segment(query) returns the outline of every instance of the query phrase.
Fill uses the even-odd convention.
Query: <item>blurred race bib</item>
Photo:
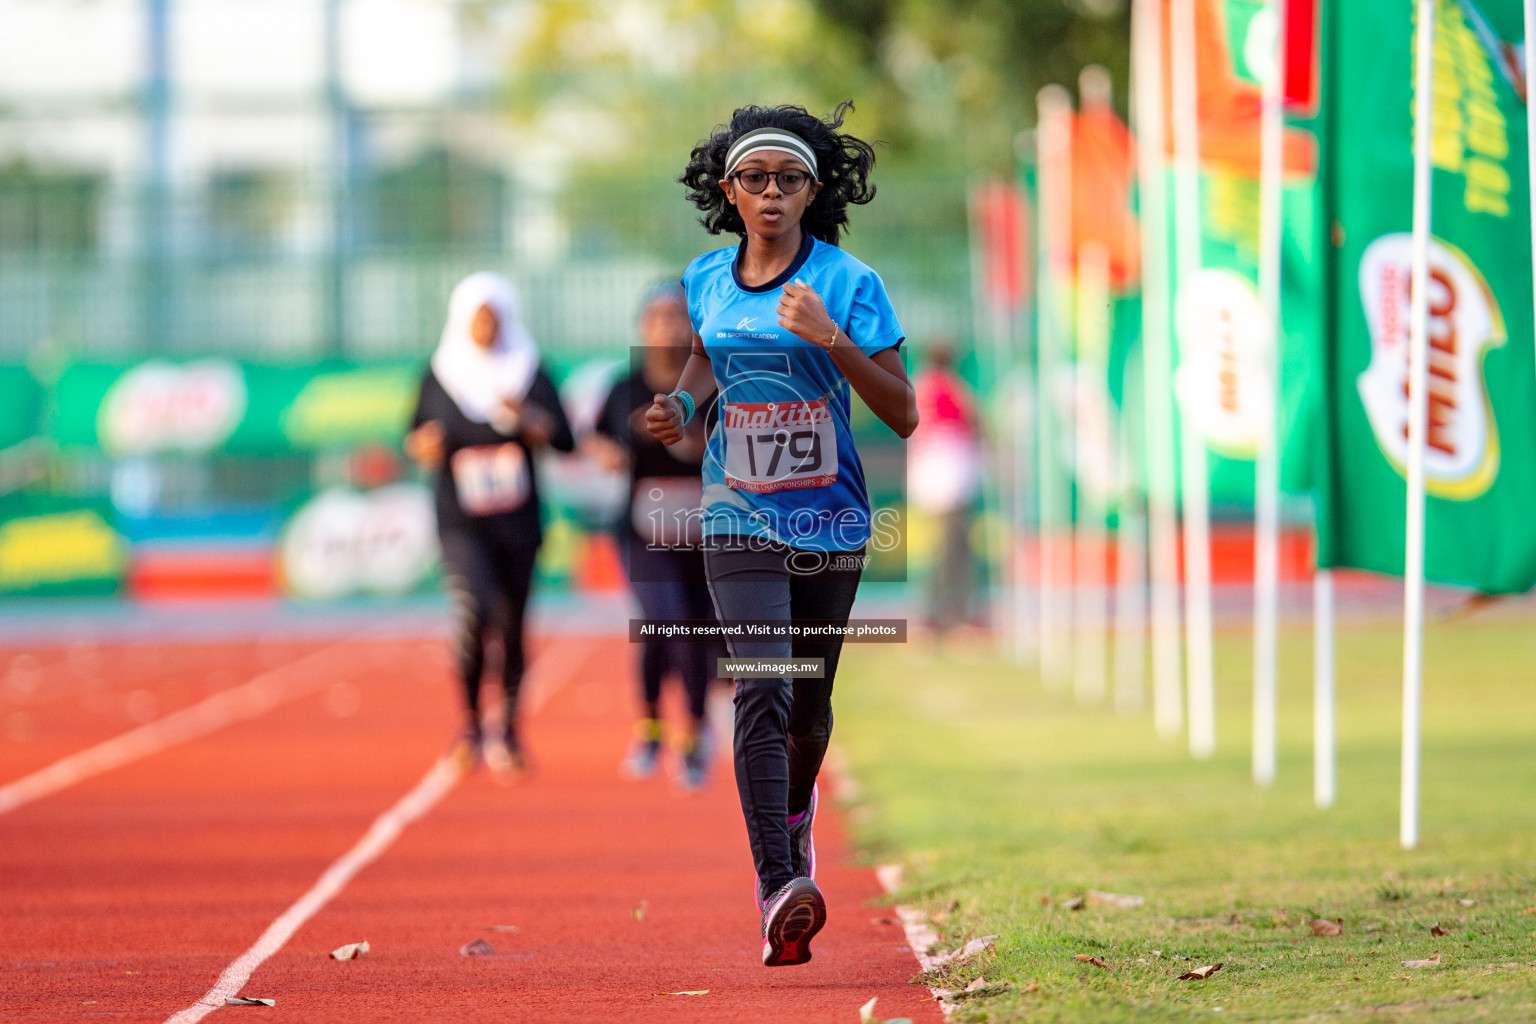
[[[519,444],[477,446],[460,449],[451,457],[451,471],[459,502],[464,511],[471,516],[482,516],[510,512],[520,508],[527,500],[532,486],[525,452]]]
[[[836,429],[827,399],[754,403],[722,402],[720,424],[725,440],[725,473],[728,487],[757,492],[830,486],[838,475]]]

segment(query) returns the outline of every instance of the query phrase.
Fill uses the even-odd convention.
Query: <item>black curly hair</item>
[[[770,127],[785,129],[803,139],[816,154],[819,181],[824,185],[806,209],[800,225],[806,233],[835,246],[848,222],[849,204],[866,204],[874,198],[875,188],[868,180],[874,161],[874,147],[859,138],[838,132],[853,104],[845,100],[825,121],[807,112],[803,107],[791,105],[771,107],[745,106],[734,111],[729,125],[717,126],[711,136],[694,147],[688,164],[679,181],[688,187],[688,198],[703,214],[699,221],[711,234],[730,233],[745,237],[745,225],[736,207],[727,201],[721,186],[728,149],[741,136],[756,129]]]

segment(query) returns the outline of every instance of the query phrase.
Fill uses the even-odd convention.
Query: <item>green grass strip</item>
[[[864,791],[851,817],[865,858],[907,865],[902,901],[927,908],[946,946],[996,932],[997,949],[923,980],[956,990],[983,975],[990,987],[959,1002],[956,1021],[1536,1021],[1536,628],[1508,620],[1431,627],[1426,642],[1422,834],[1420,849],[1404,852],[1397,843],[1401,633],[1387,625],[1342,628],[1338,640],[1338,804],[1321,811],[1312,802],[1310,632],[1293,628],[1282,635],[1279,781],[1266,791],[1249,781],[1251,652],[1246,631],[1218,633],[1219,749],[1213,760],[1195,762],[1183,743],[1157,740],[1148,714],[1127,718],[1044,691],[1032,671],[980,654],[878,646],[849,647],[838,677],[836,735]],[[1070,905],[1092,889],[1145,897],[1144,906]],[[1342,936],[1315,936],[1307,921],[1340,918]],[[1194,966],[1225,964],[1205,981],[1177,980]],[[1103,958],[1114,971],[1075,959],[1079,953]],[[1403,966],[1439,955],[1436,967]]]

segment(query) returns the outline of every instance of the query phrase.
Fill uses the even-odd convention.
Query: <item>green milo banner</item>
[[[422,366],[419,360],[367,364],[325,363],[297,366],[267,366],[214,357],[180,361],[152,360],[125,365],[81,363],[66,367],[55,384],[50,433],[62,445],[94,446],[116,457],[170,453],[263,454],[336,448],[372,441],[392,444],[400,439],[415,403]]]
[[[1181,345],[1175,387],[1183,414],[1203,435],[1208,447],[1212,501],[1217,504],[1250,504],[1255,490],[1254,463],[1273,393],[1267,361],[1269,327],[1259,288],[1259,223],[1260,181],[1245,169],[1234,165],[1207,164],[1201,175],[1201,268],[1177,287],[1174,304],[1175,335]],[[1317,187],[1312,174],[1287,174],[1282,195],[1282,252],[1279,428],[1284,486],[1292,490],[1306,490],[1309,448],[1311,352],[1322,330],[1322,263],[1317,252]]]
[[[1536,582],[1536,450],[1536,358],[1533,354],[1532,274],[1525,111],[1503,40],[1520,36],[1521,6],[1518,0],[1438,0],[1435,32],[1433,122],[1433,237],[1430,253],[1426,570],[1429,579],[1496,592],[1525,591]],[[1321,566],[1350,566],[1399,575],[1403,571],[1411,233],[1414,3],[1391,3],[1329,3],[1324,9],[1324,178],[1330,217],[1332,330],[1322,362],[1327,388],[1317,448],[1318,556]]]

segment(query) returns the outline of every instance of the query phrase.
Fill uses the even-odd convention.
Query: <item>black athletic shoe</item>
[[[816,855],[812,830],[819,800],[818,786],[813,785],[810,801],[806,809],[799,819],[788,825],[791,847],[791,868],[797,876],[814,879],[816,874]]]
[[[810,939],[824,926],[826,919],[826,906],[824,898],[813,880],[801,877],[792,880],[772,895],[766,902],[762,920],[762,958],[765,966],[785,966],[803,964],[811,960]]]

